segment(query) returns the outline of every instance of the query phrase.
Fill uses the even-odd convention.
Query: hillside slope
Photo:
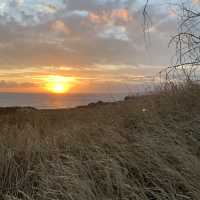
[[[52,200],[58,199],[65,200],[139,200],[200,200],[200,88],[194,84],[186,87],[144,96],[132,98],[122,102],[99,104],[93,104],[89,106],[74,109],[58,110],[41,110],[17,108],[0,108],[0,195],[1,199]]]

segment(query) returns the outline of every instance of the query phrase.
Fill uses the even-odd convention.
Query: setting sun
[[[59,83],[57,83],[57,85],[56,83],[52,89],[52,91],[54,91],[56,93],[65,93],[65,86],[63,84]]]
[[[53,93],[61,94],[69,92],[69,91],[73,86],[75,80],[76,79],[72,77],[56,76],[48,76],[45,80],[46,84],[45,85],[45,89],[50,92]]]

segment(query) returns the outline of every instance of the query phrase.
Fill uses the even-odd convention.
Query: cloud
[[[4,23],[13,21],[21,25],[26,26],[30,25],[41,24],[49,20],[54,15],[62,10],[65,10],[65,4],[63,1],[51,0],[46,1],[42,0],[1,0],[0,3],[0,16]]]
[[[128,22],[132,20],[132,17],[127,9],[115,9],[117,10],[113,10],[111,14],[111,17],[115,19],[125,21],[123,22]]]
[[[200,4],[200,0],[192,0],[192,2],[195,6],[196,5]]]
[[[0,82],[0,86],[1,90],[3,88],[9,88],[7,89],[14,88],[23,88],[21,87],[26,88],[31,88],[36,86],[36,84],[29,82],[25,82],[19,83],[12,81],[7,81],[1,80]]]
[[[118,26],[108,25],[103,31],[99,33],[99,36],[106,39],[113,39],[125,41],[129,41],[129,37],[128,37],[126,28],[123,26]]]
[[[89,20],[92,22],[97,24],[101,23],[105,21],[105,19],[104,19],[98,15],[94,13],[89,13]]]
[[[57,11],[57,7],[55,5],[47,4],[38,4],[36,7],[38,12],[45,13],[51,13],[49,14],[53,13],[56,13]]]
[[[62,21],[60,20],[55,21],[52,25],[52,29],[55,31],[64,33],[68,35],[69,33],[70,35],[70,31],[71,32],[69,27]]]
[[[24,0],[15,0],[15,1],[17,5],[17,6],[21,6],[24,2]]]
[[[129,22],[133,20],[133,18],[130,14],[128,10],[123,8],[121,9],[115,9],[111,11],[109,11],[103,10],[99,12],[90,12],[88,18],[92,23],[100,24],[113,23],[117,22],[118,21],[125,22]]]
[[[168,65],[170,58],[170,52],[167,48],[168,40],[171,34],[176,28],[175,23],[172,19],[163,21],[163,18],[170,14],[163,14],[164,11],[156,9],[153,12],[153,23],[156,24],[156,31],[150,33],[152,42],[148,53],[145,44],[142,26],[143,22],[141,11],[132,9],[141,6],[136,3],[140,1],[128,0],[69,0],[65,1],[51,0],[34,0],[18,1],[17,5],[9,5],[15,0],[0,0],[0,69],[16,69],[46,66],[53,66],[57,67],[64,66],[70,67],[75,70],[79,68],[83,69],[87,68],[91,69],[96,68],[97,64],[108,66],[111,65],[118,67],[120,65],[128,65],[132,66],[147,65],[151,68],[155,65]]]
[[[70,12],[69,12],[67,16],[76,16],[83,17],[83,18],[88,16],[89,14],[89,12],[85,10],[74,10]]]
[[[172,8],[170,9],[169,10],[169,16],[172,17],[177,17],[178,16],[177,11],[176,9]]]

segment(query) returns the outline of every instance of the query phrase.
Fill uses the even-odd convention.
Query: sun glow
[[[64,93],[65,91],[65,86],[63,84],[59,83],[56,84],[52,87],[54,88],[52,88],[55,93]]]
[[[72,77],[56,76],[47,76],[49,77],[45,78],[45,83],[46,81],[45,88],[46,90],[52,93],[61,94],[63,94],[69,92],[69,90],[73,87],[75,80],[76,79]]]

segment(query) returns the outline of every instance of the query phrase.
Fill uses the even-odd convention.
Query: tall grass
[[[166,200],[200,200],[200,89],[198,85],[190,84],[178,87],[171,86],[156,94],[138,97],[122,102],[68,110],[42,110],[16,109],[0,109],[0,116],[0,191],[0,199],[11,200],[17,200],[21,199],[28,200],[98,200],[155,200],[159,199]]]

